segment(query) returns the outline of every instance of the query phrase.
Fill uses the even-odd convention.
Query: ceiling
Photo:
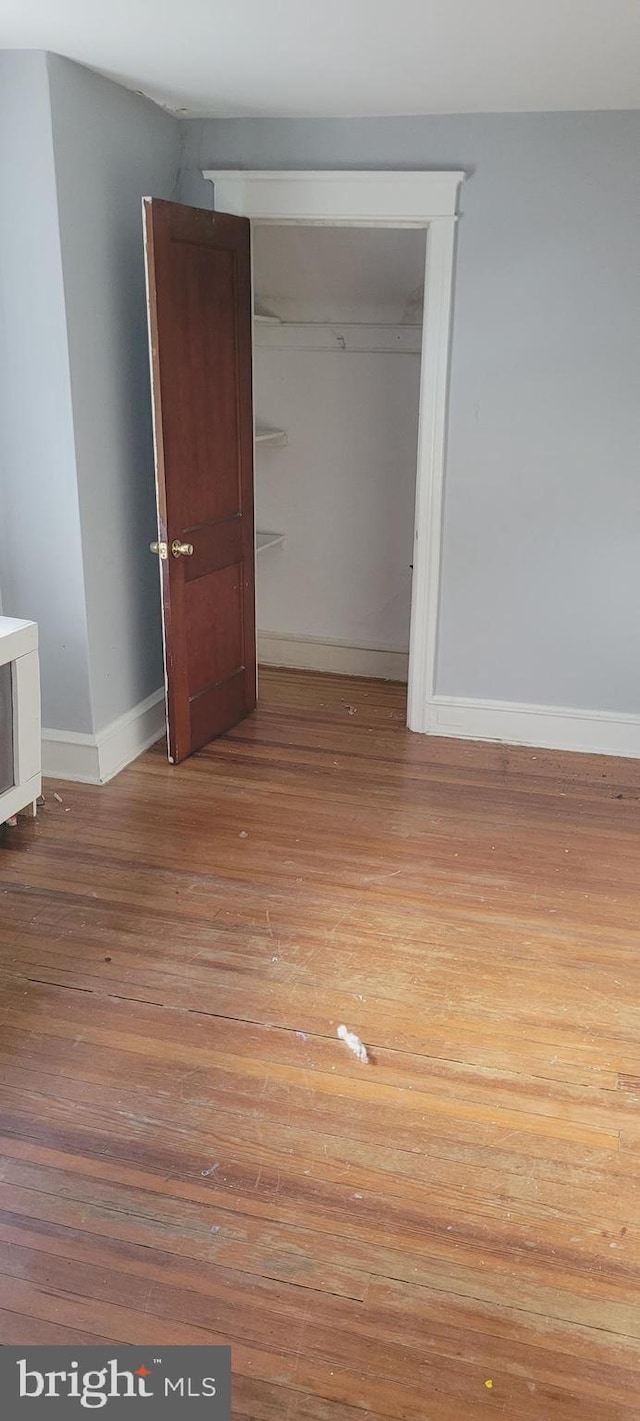
[[[144,93],[182,116],[352,116],[501,111],[640,108],[640,0],[0,0],[0,47],[40,48],[66,55]]]
[[[360,321],[420,323],[422,316],[426,232],[416,229],[404,229],[284,226],[254,224],[252,238],[256,306],[264,313],[277,315],[288,321]]]

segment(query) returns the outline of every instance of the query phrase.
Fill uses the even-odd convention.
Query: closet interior
[[[425,251],[425,230],[253,224],[254,341],[254,396],[256,415],[256,501],[258,658],[261,663],[407,680]]]

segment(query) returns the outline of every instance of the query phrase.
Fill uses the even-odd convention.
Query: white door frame
[[[262,223],[344,226],[418,227],[427,229],[420,390],[407,717],[409,729],[426,734],[429,727],[429,711],[434,696],[439,615],[448,371],[457,195],[464,172],[376,171],[272,171],[204,170],[203,177],[214,183],[214,200],[217,210],[243,215]]]

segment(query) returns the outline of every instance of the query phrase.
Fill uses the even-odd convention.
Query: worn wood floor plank
[[[229,735],[175,769],[158,746],[106,787],[50,786],[39,821],[4,831],[0,849],[0,1341],[231,1342],[238,1421],[482,1421],[491,1409],[507,1421],[636,1421],[640,1411],[640,929],[638,873],[640,766],[633,762],[415,737],[404,729],[401,687],[271,670],[262,674],[259,710]],[[343,1019],[368,1042],[373,1064],[354,1062],[334,1034]]]

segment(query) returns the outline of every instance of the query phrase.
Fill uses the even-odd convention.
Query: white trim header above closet
[[[257,221],[288,222],[323,222],[371,225],[421,226],[438,218],[455,217],[458,187],[466,175],[461,171],[444,172],[334,171],[303,172],[287,171],[249,171],[203,170],[203,177],[215,184],[215,203],[218,210],[250,217]]]

